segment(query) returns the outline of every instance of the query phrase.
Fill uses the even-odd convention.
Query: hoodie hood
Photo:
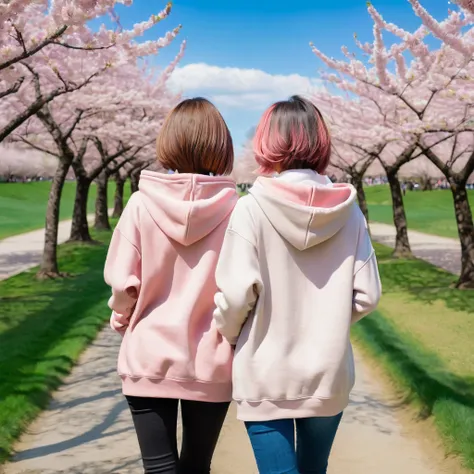
[[[232,211],[238,199],[235,184],[231,179],[224,177],[218,177],[190,174],[165,174],[148,171],[142,171],[140,179],[139,190],[144,206],[156,224],[168,237],[182,245],[189,246],[203,239],[217,228],[228,216]]]
[[[284,239],[299,250],[305,250],[326,241],[335,235],[346,223],[352,213],[356,197],[356,191],[354,187],[348,184],[332,184],[327,178],[309,170],[302,170],[275,178],[259,177],[250,192],[275,229]]]

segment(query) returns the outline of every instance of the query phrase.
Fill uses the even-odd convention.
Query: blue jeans
[[[326,474],[330,452],[342,417],[342,413],[333,417],[324,417],[267,421],[269,422],[246,422],[246,426],[254,452],[260,474]],[[295,423],[296,425],[296,450],[295,447]]]

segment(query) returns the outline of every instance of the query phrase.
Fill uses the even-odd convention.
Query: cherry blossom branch
[[[22,135],[18,135],[16,138],[33,149],[52,156],[58,159],[59,155],[59,154],[52,151],[48,149],[44,148],[33,142],[29,140],[25,137]]]
[[[459,136],[459,135],[457,132],[454,136],[454,142],[452,147],[450,159],[449,158],[448,164],[451,165],[454,161],[454,157],[458,142]]]
[[[454,127],[453,129],[439,128],[441,129],[430,129],[432,128],[423,131],[423,133],[427,134],[438,133],[446,133],[450,134],[455,133],[465,133],[467,132],[474,133],[474,128],[468,128],[458,129],[458,127]]]
[[[64,136],[65,140],[69,139],[77,126],[83,118],[84,116],[85,110],[79,110],[77,111],[76,112],[76,116],[68,131],[67,130]]]
[[[352,166],[342,155],[339,151],[335,144],[333,143],[332,147],[334,152],[335,152],[341,162],[342,161],[346,166],[346,168],[351,168]],[[336,164],[335,163],[331,161],[331,165],[343,171],[344,171],[345,168]]]
[[[429,106],[432,102],[436,95],[438,91],[439,90],[436,90],[432,91],[428,100],[420,114],[420,119],[424,119],[423,118]]]
[[[9,95],[14,94],[18,92],[25,79],[25,77],[21,77],[8,89],[2,92],[0,92],[0,99],[1,99]]]
[[[52,44],[63,47],[67,49],[77,50],[82,51],[98,51],[107,50],[112,48],[116,46],[115,42],[105,46],[77,46],[62,42],[58,41],[53,41]]]
[[[350,147],[361,151],[366,155],[379,155],[383,150],[386,146],[388,144],[380,144],[375,147],[375,150],[369,150],[363,146],[358,144],[347,141],[339,137],[336,137],[336,141],[337,140],[346,145],[350,146]]]
[[[151,165],[155,162],[155,158],[153,158],[141,163],[137,162],[133,163],[133,165],[129,168],[124,167],[126,171],[127,175],[127,177],[130,177],[133,173],[138,172],[140,172],[145,169]]]
[[[107,151],[106,151],[102,141],[97,137],[91,137],[101,157],[101,164],[96,167],[92,172],[90,176],[92,180],[96,179],[100,174],[103,171],[109,166],[112,162],[132,149],[131,146],[124,147],[122,143],[120,143],[120,149],[115,153],[111,155],[108,155]],[[134,159],[139,150],[132,157]]]
[[[6,125],[0,129],[0,143],[4,140],[13,132],[30,118],[35,115],[39,111],[47,104],[57,97],[67,92],[60,89],[56,89],[50,93],[37,99],[26,109],[14,118]]]
[[[354,163],[350,163],[343,158],[337,147],[333,145],[333,149],[341,160],[346,163],[346,167],[341,167],[331,161],[331,165],[338,169],[346,172],[352,176],[364,176],[369,167],[373,164],[378,155],[383,152],[387,144],[381,144],[376,147],[376,150],[370,151],[364,149],[364,147],[353,144],[345,141],[336,137],[336,139],[342,143],[350,146],[356,153],[360,154],[362,158]],[[360,169],[356,168],[361,162],[362,164]]]
[[[451,166],[454,166],[459,159],[471,149],[473,148],[471,147],[467,146],[464,148],[454,156],[453,157],[449,162]],[[471,152],[472,154],[472,151]]]
[[[472,55],[473,49],[466,46],[466,44],[459,38],[447,32],[435,18],[430,15],[426,9],[422,7],[418,0],[408,0],[412,6],[415,13],[434,36],[457,51],[468,57]]]
[[[431,147],[427,147],[422,140],[419,140],[418,145],[423,151],[423,153],[443,174],[447,177],[452,177],[458,181],[465,183],[474,172],[474,151],[472,152],[464,166],[463,169],[458,172],[455,171],[450,163],[445,163]]]
[[[119,171],[126,165],[132,162],[136,159],[136,155],[138,152],[135,154],[127,158],[123,161],[119,163],[113,168],[107,168],[106,172],[108,176],[111,176]]]
[[[422,140],[419,140],[418,144],[421,149],[422,150],[424,155],[439,169],[446,175],[449,173],[449,169],[450,169],[448,165],[442,161],[432,149],[431,147],[426,147],[423,142]]]
[[[35,115],[46,105],[58,97],[67,93],[79,90],[88,85],[93,79],[99,75],[101,71],[97,71],[89,76],[79,84],[73,85],[65,84],[65,88],[58,88],[45,95],[42,95],[39,75],[29,64],[23,63],[21,64],[28,69],[32,75],[36,94],[36,100],[23,111],[14,118],[6,125],[0,129],[0,143],[30,118]],[[107,66],[102,69],[107,69]]]
[[[65,33],[69,26],[64,25],[59,28],[53,33],[40,43],[29,50],[24,47],[22,53],[0,64],[0,71],[8,68],[13,65],[30,57],[34,55],[40,51],[47,46],[51,44]]]
[[[394,163],[389,164],[380,157],[380,155],[376,157],[386,172],[387,174],[394,173],[399,170],[402,166],[415,159],[414,153],[417,147],[417,143],[413,144],[410,144],[402,153],[398,155]]]

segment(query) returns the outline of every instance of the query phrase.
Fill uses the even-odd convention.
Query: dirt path
[[[12,463],[4,466],[4,474],[50,474],[54,473],[85,474],[142,474],[137,443],[126,404],[123,399],[115,369],[119,338],[106,328],[84,354],[79,363],[54,397],[50,406],[31,426],[16,447],[17,454]],[[378,374],[356,352],[357,380],[350,406],[346,411],[331,459],[329,474],[462,474],[456,464],[443,460],[439,450],[426,446],[419,427],[406,422],[406,415],[398,406],[391,392]],[[257,474],[251,450],[242,424],[235,420],[233,408],[226,422],[214,460],[213,472],[217,474]],[[15,273],[27,265],[24,255],[28,252],[35,254],[42,249],[39,234],[32,233],[34,238],[16,237],[17,244],[0,242],[0,263],[9,257],[11,272]],[[373,230],[375,238],[390,244],[390,232],[383,233],[384,227],[377,224]],[[5,255],[5,249],[10,249],[10,255]],[[437,245],[445,245],[440,239]],[[24,242],[30,246],[25,249]],[[17,257],[19,262],[15,269]],[[29,266],[37,262],[31,261]]]
[[[119,337],[106,329],[84,355],[80,362],[66,382],[56,394],[48,410],[33,424],[17,446],[17,455],[13,463],[6,466],[5,474],[47,474],[58,473],[81,474],[104,474],[109,473],[142,474],[139,452],[127,406],[120,392],[120,385],[115,372],[115,366]],[[384,387],[357,355],[358,379],[341,427],[331,461],[330,474],[454,474],[453,470],[421,445],[418,433],[407,429],[401,421],[401,412]],[[215,457],[213,472],[217,474],[257,474],[256,467],[243,425],[235,420],[235,412],[232,408],[224,428]]]

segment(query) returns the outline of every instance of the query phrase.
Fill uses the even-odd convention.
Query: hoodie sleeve
[[[261,281],[256,247],[253,235],[253,223],[248,210],[244,204],[245,198],[239,201],[234,211],[225,237],[216,272],[216,282],[219,290],[215,297],[216,309],[214,313],[214,319],[218,330],[228,341],[232,345],[236,344],[243,325],[254,306],[258,298]]]
[[[109,248],[104,271],[105,282],[112,288],[112,295],[108,303],[112,311],[110,324],[113,329],[122,334],[126,331],[140,292],[141,282],[141,264],[140,237],[138,223],[138,215],[137,196],[132,196],[124,211],[120,220],[114,231]]]
[[[361,214],[362,223],[360,229],[356,258],[354,273],[353,308],[352,317],[352,323],[355,323],[376,309],[381,296],[381,284],[375,252],[370,237],[366,220]]]

